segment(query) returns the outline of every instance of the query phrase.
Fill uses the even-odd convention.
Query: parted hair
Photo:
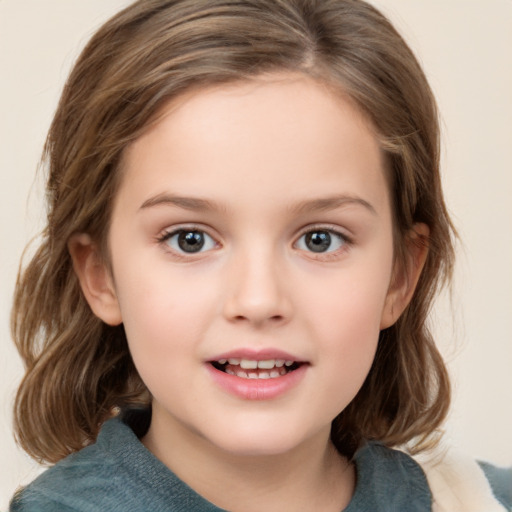
[[[359,393],[332,423],[331,438],[340,452],[350,456],[366,440],[378,440],[390,447],[408,442],[421,449],[434,439],[446,415],[450,400],[450,388],[445,366],[428,329],[427,318],[434,296],[452,275],[454,231],[443,200],[439,170],[439,129],[436,103],[420,65],[400,35],[378,10],[361,0],[139,0],[117,14],[97,31],[80,55],[66,83],[46,141],[42,160],[47,171],[47,223],[34,254],[19,272],[12,314],[12,334],[26,369],[14,403],[15,434],[19,444],[35,459],[51,464],[94,441],[103,422],[120,411],[136,407],[150,407],[151,397],[132,363],[123,326],[108,326],[93,314],[82,293],[67,246],[71,235],[85,231],[103,248],[105,259],[112,204],[121,179],[120,165],[124,150],[154,123],[165,104],[187,91],[256,77],[262,74],[286,71],[304,74],[351,98],[373,125],[382,147],[392,202],[396,262],[406,264],[405,248],[415,223],[427,223],[429,230],[427,260],[411,302],[395,324],[381,332],[374,363]]]

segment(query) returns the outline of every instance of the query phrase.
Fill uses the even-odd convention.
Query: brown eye
[[[299,249],[311,252],[320,253],[332,252],[339,249],[348,243],[347,239],[339,233],[329,230],[313,230],[302,235],[299,239],[296,245]]]
[[[181,250],[192,253],[200,251],[203,247],[205,242],[203,233],[192,231],[190,232],[183,232],[179,233],[177,243]]]
[[[305,234],[305,243],[308,248],[309,249],[314,252],[324,252],[328,250],[331,245],[331,236],[329,232],[323,231],[319,231]]]
[[[191,254],[212,249],[216,246],[215,241],[203,231],[182,229],[173,232],[167,237],[166,242],[174,251]]]

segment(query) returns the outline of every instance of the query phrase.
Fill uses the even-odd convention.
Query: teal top
[[[29,485],[16,494],[11,503],[10,512],[95,512],[100,511],[123,512],[222,512],[222,510],[205,499],[183,482],[150,452],[143,445],[130,427],[118,419],[111,419],[104,424],[95,444],[67,457],[41,475]],[[378,444],[369,443],[355,454],[357,481],[354,496],[344,512],[382,512],[393,511],[422,512],[431,510],[432,498],[423,470],[412,458],[402,452],[390,449]],[[488,475],[492,473],[495,482],[494,491],[501,500],[510,499],[509,507],[512,502],[511,489],[501,473],[490,466],[486,470]]]

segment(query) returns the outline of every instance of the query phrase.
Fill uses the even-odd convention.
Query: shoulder
[[[487,479],[494,495],[507,509],[512,511],[512,466],[507,468],[496,467],[486,462],[478,462]]]
[[[114,419],[104,423],[96,443],[64,459],[41,475],[29,485],[16,494],[11,503],[10,512],[94,512],[107,510],[111,512],[140,512],[150,510],[154,512],[170,512],[190,510],[205,512],[219,512],[220,510],[193,491],[143,446],[132,428],[119,419]]]
[[[357,483],[353,498],[345,512],[354,512],[362,510],[383,511],[407,510],[409,512],[423,512],[431,509],[431,494],[426,477],[421,467],[414,459],[404,452],[386,447],[377,443],[368,443],[357,452],[354,458],[357,475]]]
[[[89,510],[86,505],[90,500],[92,495],[109,495],[115,489],[116,481],[119,477],[118,467],[119,461],[112,443],[112,438],[117,436],[123,445],[130,445],[129,433],[125,432],[126,426],[116,420],[111,420],[104,425],[96,443],[81,450],[67,457],[43,473],[30,484],[16,493],[12,501],[10,510],[13,512],[38,510],[39,511],[65,512],[73,510]]]
[[[435,512],[512,512],[512,468],[499,468],[490,464],[476,461],[454,450],[443,447],[433,452],[428,452],[413,456],[401,450],[389,448],[377,443],[368,443],[356,453],[354,458],[357,472],[357,483],[354,496],[346,512],[355,512],[361,510],[384,511],[405,510],[409,512],[431,510]]]
[[[433,495],[433,512],[493,512],[512,511],[512,469],[498,468],[486,463],[478,463],[471,458],[451,448],[443,448],[434,453],[430,452],[416,457],[425,473]]]

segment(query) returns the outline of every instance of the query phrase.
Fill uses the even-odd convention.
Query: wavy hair
[[[453,228],[444,203],[439,172],[439,130],[436,103],[423,72],[414,55],[388,20],[372,6],[360,0],[139,0],[117,14],[97,31],[78,58],[65,86],[45,144],[43,160],[47,168],[47,222],[37,252],[19,273],[12,314],[12,335],[27,369],[15,399],[15,434],[19,444],[38,461],[52,463],[94,441],[103,422],[121,409],[150,405],[150,397],[132,362],[123,327],[110,327],[95,317],[83,296],[66,246],[72,234],[86,231],[105,248],[113,202],[120,179],[120,163],[124,150],[152,124],[166,103],[188,90],[252,78],[265,73],[288,71],[305,74],[352,98],[373,124],[385,155],[394,219],[394,241],[397,261],[403,261],[407,235],[417,222],[426,223],[430,229],[428,257],[412,301],[395,325],[381,332],[375,361],[359,393],[333,422],[331,436],[339,451],[350,456],[364,440],[374,439],[391,446],[415,440],[419,449],[433,437],[446,415],[450,399],[450,389],[446,369],[427,327],[427,315],[438,288],[450,279],[453,263]]]

